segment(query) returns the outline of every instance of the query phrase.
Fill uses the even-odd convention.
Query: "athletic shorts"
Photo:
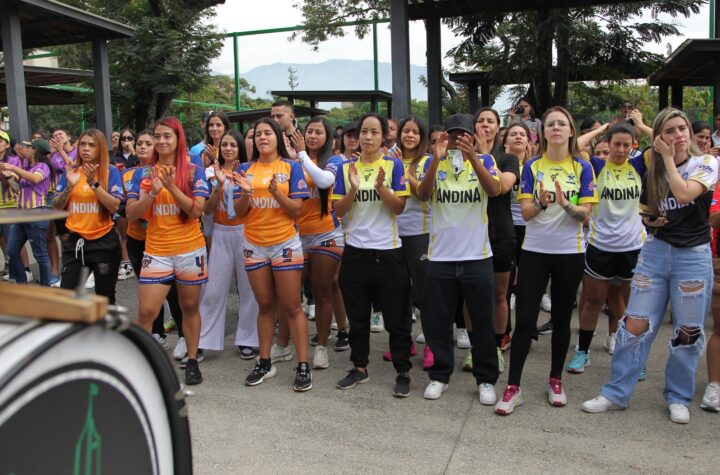
[[[247,272],[253,271],[267,266],[271,266],[272,271],[302,270],[304,266],[302,244],[297,234],[285,242],[270,246],[258,246],[246,240],[244,244],[244,258],[245,268]]]
[[[515,265],[516,255],[516,240],[512,236],[491,241],[493,272],[496,273],[510,272]]]
[[[146,253],[143,256],[140,276],[138,280],[139,284],[158,284],[156,283],[168,284],[174,281],[179,284],[190,285],[198,285],[208,282],[207,261],[207,252],[204,246],[193,251],[173,256],[156,256]]]
[[[305,261],[310,261],[310,254],[319,254],[326,255],[341,261],[345,243],[344,234],[343,229],[339,227],[334,230],[329,232],[300,236]]]
[[[618,279],[626,281],[631,281],[633,276],[640,250],[635,250],[620,252],[614,252],[604,251],[588,244],[585,254],[585,273],[594,278],[602,280],[611,280]]]

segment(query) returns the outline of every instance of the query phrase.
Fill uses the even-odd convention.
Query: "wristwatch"
[[[90,183],[90,187],[93,191],[100,187],[100,182],[96,180],[91,185]]]

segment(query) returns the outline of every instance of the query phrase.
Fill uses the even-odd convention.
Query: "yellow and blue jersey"
[[[431,226],[428,259],[435,261],[460,261],[486,259],[492,256],[488,228],[488,217],[487,212],[488,196],[482,187],[475,171],[469,162],[465,161],[463,170],[457,174],[449,158],[445,157],[439,162],[431,201]],[[493,155],[486,154],[479,157],[483,165],[496,180],[500,180]],[[425,162],[425,171],[429,166],[431,160]]]
[[[409,196],[410,192],[406,182],[404,168],[401,160],[392,157],[383,156],[369,164],[364,164],[359,159],[354,159],[343,162],[337,174],[332,196],[332,200],[341,200],[350,188],[349,173],[349,165],[354,162],[359,174],[360,184],[352,207],[343,217],[343,227],[346,233],[346,244],[357,248],[384,250],[402,247],[398,230],[397,217],[385,204],[375,188],[376,177],[381,167],[384,169],[385,175],[384,185],[397,196]]]
[[[583,223],[572,218],[557,204],[555,182],[559,182],[564,195],[572,204],[598,203],[598,193],[591,164],[582,158],[570,156],[561,161],[550,161],[544,153],[543,155],[527,161],[523,168],[519,199],[539,199],[541,183],[550,194],[552,201],[545,210],[527,222],[525,239],[522,246],[523,250],[549,254],[563,254],[584,253],[585,246]]]
[[[412,195],[411,194],[406,203],[405,208],[402,214],[398,216],[398,228],[400,236],[413,236],[425,234],[429,233],[430,213],[430,207],[428,202],[423,201]],[[424,175],[425,164],[428,163],[429,155],[426,155],[418,161],[414,177],[416,180],[420,181]],[[409,177],[412,159],[402,159],[403,163],[406,179]]]
[[[622,252],[634,250],[641,248],[646,236],[646,232],[639,215],[642,186],[642,176],[645,171],[644,159],[642,155],[638,155],[619,165],[596,157],[591,157],[591,163],[595,172],[599,199],[599,203],[593,207],[590,219],[590,227],[588,235],[588,243],[601,250],[609,252]]]

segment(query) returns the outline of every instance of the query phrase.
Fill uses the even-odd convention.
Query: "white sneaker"
[[[318,345],[315,348],[313,356],[313,369],[325,369],[329,367],[329,359],[327,349],[325,346]]]
[[[289,345],[284,347],[277,344],[273,344],[271,348],[271,352],[270,357],[272,363],[292,360],[293,358]]]
[[[31,271],[26,270],[26,282],[28,283],[32,283],[33,281],[33,275]]]
[[[424,398],[431,400],[435,400],[440,398],[442,394],[448,387],[448,385],[438,381],[431,381],[426,388],[424,392]]]
[[[187,355],[187,348],[185,338],[181,336],[178,341],[173,351],[173,359],[180,361]]]
[[[95,280],[93,272],[88,275],[88,278],[85,284],[85,288],[87,289],[91,289],[95,287]]]
[[[120,265],[118,273],[118,280],[126,280],[134,276],[134,272],[130,264],[128,263],[124,263]]]
[[[558,378],[549,378],[548,382],[547,393],[549,404],[555,407],[562,407],[567,405],[567,398],[563,388],[562,380]]]
[[[423,344],[427,342],[426,341],[425,338],[424,333],[421,332],[416,338],[416,342],[419,343]]]
[[[584,402],[581,407],[584,412],[591,413],[600,413],[605,412],[611,410],[620,410],[624,409],[624,408],[614,403],[602,395],[600,395],[592,399]]]
[[[334,319],[331,324],[331,330],[335,330],[336,331],[338,330],[338,326],[336,321]]]
[[[384,322],[382,312],[373,312],[371,315],[371,322],[370,331],[375,333],[384,331]]]
[[[682,404],[678,403],[671,403],[668,407],[670,414],[671,421],[680,424],[688,424],[690,420],[690,416],[688,407]]]
[[[471,343],[466,329],[462,328],[458,328],[456,332],[456,344],[459,349],[467,349],[471,347]]]
[[[479,392],[479,399],[481,404],[486,405],[495,405],[497,401],[497,398],[494,386],[488,383],[483,383],[478,386]]]
[[[547,312],[551,312],[551,301],[550,296],[546,293],[544,293],[541,302],[541,307],[543,311]]]
[[[615,342],[616,334],[612,333],[607,336],[606,341],[604,345],[604,349],[606,349],[611,356],[614,352],[615,346]]]
[[[168,344],[166,339],[159,334],[152,334],[152,336],[162,348],[162,349],[166,351],[169,350],[169,344]]]
[[[308,306],[308,320],[313,321],[315,320],[316,316],[316,306],[313,304],[309,305]]]
[[[513,311],[515,310],[516,306],[516,297],[514,293],[510,295],[510,310]]]
[[[716,382],[710,382],[706,387],[704,395],[701,402],[700,407],[705,410],[716,412],[720,412],[720,383]]]

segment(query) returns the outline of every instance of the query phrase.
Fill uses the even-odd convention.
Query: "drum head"
[[[0,352],[9,357],[0,364],[0,446],[3,454],[0,458],[0,473],[164,474],[169,473],[192,473],[190,440],[184,400],[176,398],[179,384],[168,358],[149,335],[134,327],[125,335],[95,325],[39,323],[25,334],[10,341],[6,332],[4,345]],[[27,355],[18,355],[20,348],[30,349]]]

